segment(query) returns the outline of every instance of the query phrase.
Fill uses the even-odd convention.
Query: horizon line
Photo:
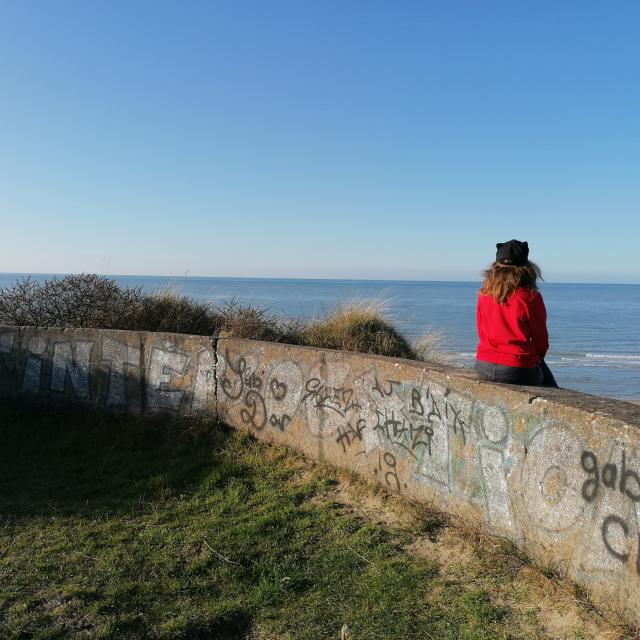
[[[275,280],[284,281],[288,280],[307,281],[346,282],[385,282],[408,283],[457,283],[474,284],[482,280],[454,279],[423,279],[411,278],[407,279],[389,278],[365,278],[343,277],[339,278],[321,277],[296,277],[274,276],[215,276],[193,275],[136,274],[114,273],[74,272],[0,272],[0,276],[59,276],[87,274],[94,274],[101,277],[119,278],[117,277],[142,278],[187,279],[249,280]],[[582,281],[553,281],[541,280],[545,284],[604,285],[627,286],[639,286],[640,282],[616,282],[604,281],[600,282]]]

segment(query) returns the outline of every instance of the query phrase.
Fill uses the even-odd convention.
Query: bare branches
[[[143,295],[140,289],[121,289],[114,280],[93,274],[67,275],[61,279],[54,278],[44,282],[37,282],[28,277],[15,283],[11,286],[0,290],[0,322],[7,324],[37,326],[125,328],[141,303]]]

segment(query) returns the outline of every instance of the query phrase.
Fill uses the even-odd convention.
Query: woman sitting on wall
[[[495,261],[484,274],[484,280],[477,300],[477,325],[479,340],[476,357],[476,368],[481,378],[485,380],[514,384],[531,385],[558,386],[544,359],[549,346],[546,322],[546,309],[541,295],[536,286],[537,278],[542,278],[539,267],[528,260],[529,249],[527,242],[511,240],[505,243],[498,243]]]

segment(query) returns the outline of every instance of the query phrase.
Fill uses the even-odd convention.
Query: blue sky
[[[640,2],[491,2],[319,1],[97,2],[4,0],[0,10],[0,272],[83,272],[179,275],[433,279],[475,279],[493,257],[495,241],[526,238],[549,281],[640,282]]]

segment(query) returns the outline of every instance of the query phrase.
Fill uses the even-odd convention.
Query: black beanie
[[[528,243],[526,243],[514,239],[504,243],[497,243],[496,262],[503,264],[520,266],[525,264],[528,260],[529,250]]]

